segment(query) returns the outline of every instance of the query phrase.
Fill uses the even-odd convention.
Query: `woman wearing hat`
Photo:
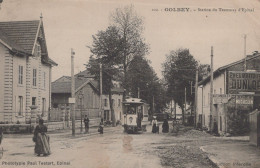
[[[36,154],[38,155],[36,156],[40,156],[42,154],[45,156],[50,155],[50,149],[49,140],[49,136],[45,133],[47,133],[47,128],[44,124],[43,125],[44,121],[43,119],[39,119],[39,125],[36,126],[34,133],[33,141],[35,142],[35,149],[34,149]]]

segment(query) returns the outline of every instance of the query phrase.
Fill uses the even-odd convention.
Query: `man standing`
[[[85,115],[84,119],[85,129],[85,133],[89,133],[89,119],[87,115]]]

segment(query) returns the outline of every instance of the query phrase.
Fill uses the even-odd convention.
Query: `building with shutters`
[[[48,54],[42,19],[40,20],[26,21],[22,21],[0,22],[0,78],[1,76],[0,85],[0,122],[5,123],[26,123],[30,122],[31,114],[31,105],[37,106],[37,116],[47,119],[49,110],[51,105],[51,75],[52,67],[58,65],[52,60],[51,60]]]

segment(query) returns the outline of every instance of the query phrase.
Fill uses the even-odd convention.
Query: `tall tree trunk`
[[[110,107],[111,115],[112,125],[113,127],[116,126],[115,115],[113,103],[114,104],[112,101],[112,98],[111,87],[109,89],[109,99]]]
[[[124,85],[123,83],[124,88],[122,89],[124,89],[123,96],[123,101],[125,101],[126,97],[126,91],[128,91],[128,89],[126,75],[127,71],[126,73],[127,69],[126,68],[126,63],[124,63],[124,77],[123,81]],[[124,59],[124,61],[125,61],[125,60]]]

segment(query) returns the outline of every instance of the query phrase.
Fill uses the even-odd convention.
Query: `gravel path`
[[[184,127],[180,127],[178,134],[173,133],[169,133],[162,141],[155,145],[154,149],[158,157],[160,157],[162,166],[165,167],[183,168],[187,168],[191,167],[194,168],[216,168],[217,166],[209,160],[207,154],[200,150],[200,147],[206,144],[212,144],[221,143],[221,141],[208,134],[204,132],[198,131],[191,128]]]

